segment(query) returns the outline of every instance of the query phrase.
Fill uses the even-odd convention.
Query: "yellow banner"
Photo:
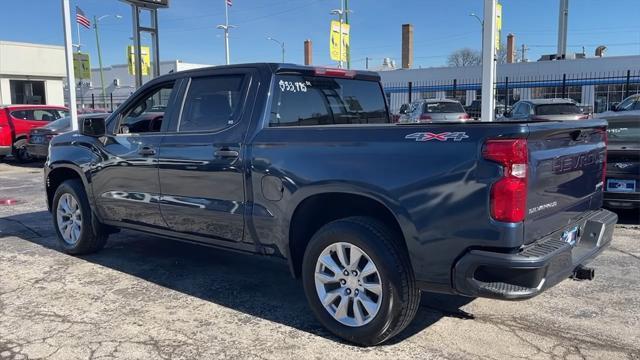
[[[495,41],[496,45],[496,50],[499,50],[501,46],[501,40],[502,18],[502,6],[499,2],[496,5],[496,37]]]
[[[143,76],[148,76],[150,72],[150,48],[146,46],[141,46],[140,51],[141,49],[141,56],[142,60],[141,67]],[[135,51],[133,45],[129,45],[127,48],[128,67],[128,71],[130,75],[135,75]]]
[[[335,20],[331,21],[330,34],[330,55],[332,60],[336,61],[340,61],[347,62],[347,57],[348,49],[350,45],[350,25],[342,23],[342,24],[338,21]],[[342,27],[342,47],[340,44],[340,31]]]
[[[73,54],[74,76],[78,79],[91,79],[91,74],[90,61],[89,54],[77,52]]]

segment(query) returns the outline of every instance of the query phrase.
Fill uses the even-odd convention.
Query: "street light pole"
[[[94,27],[96,38],[97,51],[98,55],[99,66],[100,76],[102,95],[102,101],[103,107],[106,107],[106,90],[104,82],[103,65],[102,61],[100,41],[99,32],[99,22],[103,19],[112,15],[104,15],[99,17],[94,16]],[[122,17],[119,15],[115,15],[116,18],[119,19]]]
[[[224,0],[225,8],[225,24],[218,25],[217,28],[220,29],[224,30],[225,55],[226,64],[229,65],[230,63],[230,59],[229,38],[229,29],[237,27],[233,25],[229,25],[228,10],[229,4],[227,0]]]
[[[351,12],[349,10],[345,10],[345,0],[341,0],[341,8],[337,9],[331,10],[330,14],[334,15],[338,15],[339,21],[339,39],[340,43],[339,50],[339,68],[343,68],[343,30],[344,18],[347,12]]]
[[[478,15],[474,13],[471,13],[468,15],[474,18],[480,23],[481,27],[481,36],[483,42],[484,40],[484,34],[483,36],[484,28],[484,22]]]
[[[282,63],[286,62],[285,61],[285,45],[284,41],[280,41],[271,37],[268,37],[265,39],[273,41],[278,44],[279,44],[281,48],[282,58]]]
[[[99,24],[98,26],[99,19],[101,19],[105,16],[98,18],[94,15],[94,27],[96,38],[97,51],[98,55],[99,67],[102,95],[102,101],[103,107],[106,103],[106,91],[104,82],[103,67],[102,59],[101,54],[101,50],[99,36]]]

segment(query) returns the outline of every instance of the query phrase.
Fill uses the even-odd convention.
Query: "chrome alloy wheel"
[[[376,266],[369,256],[360,248],[352,244],[344,242],[339,242],[330,245],[323,250],[316,263],[315,272],[315,285],[317,294],[323,306],[332,317],[342,324],[352,327],[359,327],[365,325],[375,318],[382,304],[382,286],[380,274]]]
[[[77,242],[80,236],[82,228],[82,215],[80,207],[77,200],[69,193],[64,193],[59,198],[56,212],[56,216],[58,229],[64,241],[70,245],[75,245]]]

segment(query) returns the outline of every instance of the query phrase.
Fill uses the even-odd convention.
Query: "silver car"
[[[624,117],[629,117],[640,118],[640,94],[636,94],[628,97],[618,104],[613,106],[612,110],[600,113],[596,115],[599,118],[611,119],[615,118]]]
[[[517,102],[513,105],[512,110],[504,113],[504,116],[499,119],[501,121],[554,121],[577,120],[588,119],[589,115],[583,113],[582,109],[571,99],[559,99],[540,99],[522,100]]]
[[[463,106],[459,101],[447,99],[426,99],[417,102],[412,111],[405,122],[417,123],[426,122],[462,121],[466,121],[470,119]]]

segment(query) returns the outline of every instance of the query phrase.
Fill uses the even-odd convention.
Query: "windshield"
[[[578,114],[582,114],[580,108],[574,104],[545,104],[536,106],[536,115],[563,115]]]
[[[435,103],[425,103],[424,113],[464,113],[465,111],[460,103],[452,102],[439,102]]]
[[[608,141],[612,143],[619,142],[629,142],[640,143],[640,120],[615,120],[609,120],[609,123],[607,131],[608,133]]]

